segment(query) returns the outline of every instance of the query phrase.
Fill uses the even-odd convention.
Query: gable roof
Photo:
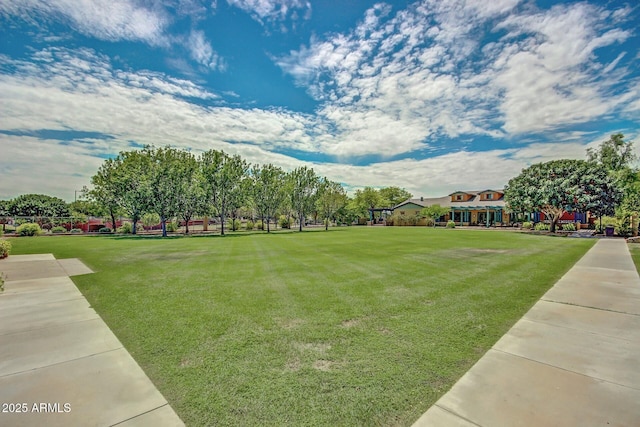
[[[474,208],[503,207],[505,206],[504,198],[502,195],[500,198],[489,200],[479,200],[481,199],[480,195],[487,192],[494,192],[503,194],[505,190],[485,190],[481,191],[458,191],[442,197],[434,198],[410,198],[390,209],[395,210],[410,203],[423,207],[427,207],[437,204],[444,207],[453,207],[454,209],[461,208],[465,209]],[[456,194],[468,194],[473,196],[470,200],[462,202],[460,201],[451,201],[451,196]]]

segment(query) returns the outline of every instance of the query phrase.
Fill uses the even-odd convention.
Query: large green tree
[[[247,178],[247,172],[249,168],[249,164],[238,155],[230,156],[222,151],[212,150],[203,153],[201,157],[201,163],[202,171],[208,191],[208,197],[210,202],[214,207],[220,219],[221,225],[221,235],[224,235],[224,224],[228,213],[232,210],[241,207],[246,196],[245,192],[246,186],[243,181]]]
[[[615,211],[616,220],[622,223],[629,220],[629,218],[638,216],[640,212],[640,173],[633,163],[638,159],[633,150],[633,141],[624,141],[624,136],[622,133],[612,134],[609,139],[601,143],[597,149],[591,149],[587,150],[587,157],[589,161],[599,164],[606,168],[622,189],[624,194],[623,198]],[[605,203],[598,209],[592,211],[599,216],[606,215],[613,215],[614,213],[609,203]],[[637,221],[633,221],[630,225],[635,230]]]
[[[6,225],[8,220],[9,214],[10,216],[9,207],[10,201],[8,200],[0,200],[0,222],[2,225],[2,232],[6,231]]]
[[[630,168],[632,162],[638,158],[633,151],[633,141],[624,141],[624,135],[621,133],[611,135],[609,139],[601,143],[597,149],[591,148],[587,150],[587,160],[601,164],[608,170],[614,172],[620,172]]]
[[[394,207],[399,204],[411,198],[413,195],[409,192],[403,188],[400,188],[396,186],[381,188],[379,192],[381,203],[384,207]]]
[[[112,223],[112,227],[115,227],[115,217],[120,205],[120,195],[116,175],[117,168],[120,164],[119,160],[113,159],[106,159],[100,167],[95,175],[91,179],[92,188],[89,190],[84,189],[84,194],[101,207],[111,217]]]
[[[510,210],[514,212],[543,212],[550,220],[550,231],[555,232],[558,220],[566,211],[587,211],[615,206],[621,199],[622,193],[616,182],[602,165],[581,160],[557,160],[548,162],[535,164],[523,170],[519,176],[511,179],[505,189],[505,201]]]
[[[433,226],[435,227],[437,220],[442,216],[448,213],[449,209],[438,204],[434,204],[423,209],[419,212],[422,216],[431,218],[433,221]]]
[[[149,168],[148,172],[149,198],[147,202],[149,210],[159,214],[163,237],[167,237],[166,221],[180,214],[181,208],[182,196],[186,191],[195,171],[194,157],[191,153],[170,147],[146,147],[141,153],[148,157]]]
[[[18,216],[47,217],[68,217],[70,214],[67,203],[63,199],[42,194],[25,194],[17,197],[9,202],[8,209],[11,215]]]
[[[325,230],[328,230],[328,225],[331,217],[348,202],[345,190],[339,183],[330,181],[325,177],[320,180],[316,205],[317,210],[322,214],[325,222]]]
[[[133,150],[126,152],[121,152],[115,160],[116,164],[114,176],[115,189],[117,197],[117,203],[122,208],[132,221],[132,234],[137,234],[137,224],[143,215],[150,210],[151,186],[150,182],[151,162],[151,158],[148,153],[140,150]]]
[[[381,207],[384,202],[379,191],[372,187],[367,186],[362,189],[356,190],[351,206],[359,213],[360,217],[372,218],[372,214],[371,210],[377,207]]]
[[[286,175],[282,169],[271,164],[254,165],[251,170],[252,185],[251,189],[253,202],[259,216],[264,224],[266,218],[267,232],[270,232],[270,220],[275,217],[276,213],[283,203],[285,196],[283,185]]]
[[[291,206],[296,213],[299,223],[299,231],[302,231],[305,220],[306,214],[312,211],[314,208],[319,182],[319,178],[313,169],[305,166],[294,169],[289,175],[290,187],[290,194]]]
[[[188,171],[185,179],[184,186],[179,197],[179,207],[180,217],[185,221],[185,234],[189,234],[189,223],[194,216],[207,214],[209,210],[206,202],[207,200],[206,194],[205,181],[196,159],[192,155],[185,167]]]

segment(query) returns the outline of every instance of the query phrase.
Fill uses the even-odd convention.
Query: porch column
[[[489,225],[489,210],[487,207],[486,212],[486,226],[488,229]]]

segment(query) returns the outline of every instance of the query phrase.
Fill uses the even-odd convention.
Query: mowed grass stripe
[[[49,238],[13,239],[14,254],[53,252],[58,258],[79,257],[98,273],[77,277],[73,280],[188,425],[410,425],[515,323],[542,294],[584,254],[594,241],[525,235],[517,233],[400,227],[348,228],[326,231],[238,234],[225,237],[196,237],[172,239],[62,236]]]

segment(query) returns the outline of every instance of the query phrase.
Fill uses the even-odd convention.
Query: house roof
[[[504,197],[500,197],[499,199],[481,200],[480,195],[487,192],[492,192],[503,193],[505,190],[485,190],[481,191],[458,191],[442,197],[436,198],[410,198],[392,208],[394,210],[411,203],[423,207],[431,206],[437,204],[444,207],[449,207],[455,209],[469,209],[504,208],[505,206]],[[473,196],[472,198],[466,201],[452,201],[451,196],[460,193],[468,194]]]

